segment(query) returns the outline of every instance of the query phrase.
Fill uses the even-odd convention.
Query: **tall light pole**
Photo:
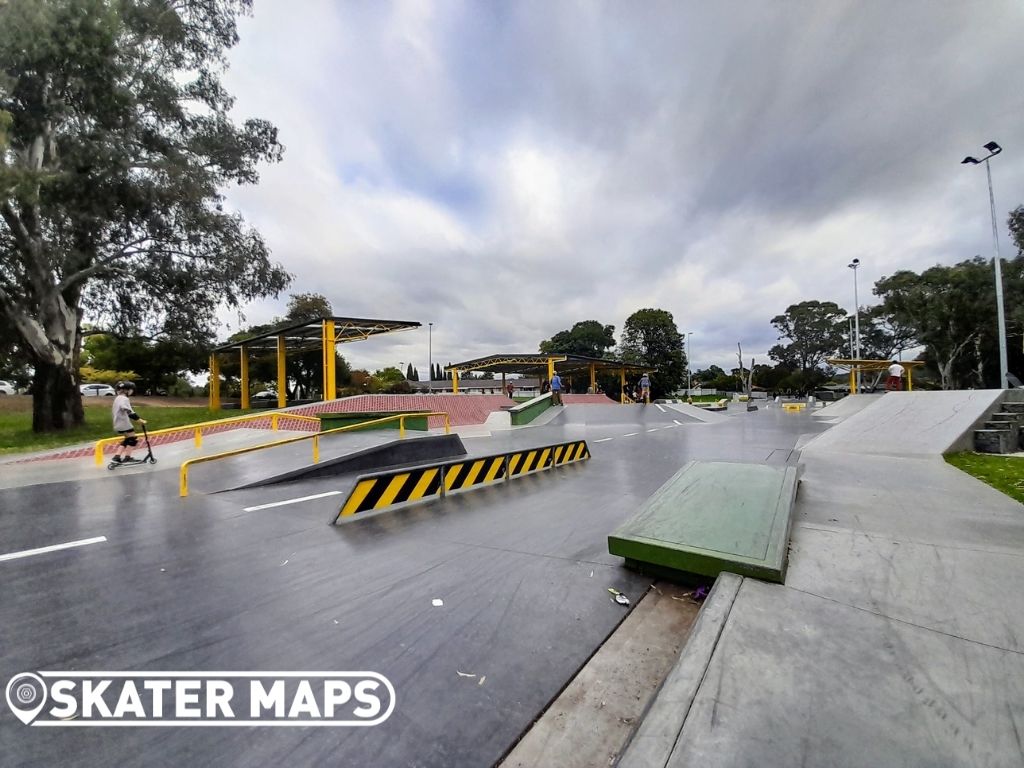
[[[852,360],[854,357],[854,335],[853,324],[854,320],[853,316],[848,316],[848,336],[849,340],[850,356]]]
[[[1002,148],[993,140],[983,146],[990,153],[979,160],[971,156],[965,157],[960,164],[970,164],[974,165],[984,162],[987,174],[994,248],[994,264],[1000,363],[1000,388],[1005,389],[1008,385],[1008,368],[1002,278],[1001,273],[1001,263],[998,240],[998,231],[990,165],[988,159],[1002,152]]]
[[[428,391],[432,393],[433,370],[432,363],[432,329],[433,323],[429,321],[428,326],[428,364],[430,371],[428,382]]]
[[[854,258],[848,266],[853,270],[854,278],[855,306],[855,359],[860,360],[861,351],[859,325],[859,303],[857,273],[860,263],[860,259]],[[862,386],[860,365],[857,365],[856,384],[859,393]]]
[[[692,366],[690,358],[690,336],[692,336],[693,332],[687,332],[686,337],[687,372],[687,394],[689,397],[692,393]]]

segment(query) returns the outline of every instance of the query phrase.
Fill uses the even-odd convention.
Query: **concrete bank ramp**
[[[839,422],[857,413],[881,399],[885,395],[870,395],[854,394],[828,404],[812,413],[813,418],[831,421]]]
[[[803,449],[804,454],[825,451],[859,454],[903,456],[937,456],[953,450],[969,450],[973,444],[972,427],[996,409],[1004,394],[1003,390],[956,390],[928,392],[889,392],[812,440]]]

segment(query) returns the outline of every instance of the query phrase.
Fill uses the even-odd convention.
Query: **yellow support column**
[[[220,377],[218,360],[215,352],[210,355],[210,372],[208,384],[209,395],[208,397],[210,410],[220,410],[221,406],[220,389]]]
[[[453,394],[458,394],[459,377],[459,373],[458,369],[452,369]]]
[[[250,406],[249,377],[249,363],[247,346],[243,344],[240,349],[241,406],[241,410],[248,410]]]
[[[336,376],[336,352],[335,325],[333,320],[325,320],[324,325],[325,375],[325,385],[324,400],[332,400],[337,399]]]
[[[285,408],[287,403],[286,381],[286,340],[284,335],[277,336],[277,380],[278,408]]]
[[[338,343],[334,335],[334,321],[327,321],[327,339],[328,343],[327,362],[327,375],[330,380],[328,389],[329,395],[326,399],[333,400],[338,399],[338,353],[334,346]]]
[[[590,387],[591,391],[595,394],[597,393],[596,382],[596,368],[594,364],[590,364],[589,368],[590,378]]]
[[[547,377],[549,385],[555,373],[554,358],[548,358],[547,365]]]
[[[620,404],[625,404],[626,400],[625,398],[626,382],[625,371],[623,367],[620,371]]]
[[[850,382],[849,387],[851,395],[857,393],[856,384],[855,368],[851,365],[850,372]]]
[[[906,368],[907,378],[907,391],[912,391],[912,373],[913,367],[908,365]]]

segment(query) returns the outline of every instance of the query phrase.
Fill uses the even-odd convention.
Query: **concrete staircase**
[[[1003,401],[1000,406],[1001,410],[990,415],[985,421],[983,427],[974,430],[974,447],[977,452],[1000,454],[1014,453],[1020,451],[1023,446],[1021,440],[1024,423],[1024,402]]]

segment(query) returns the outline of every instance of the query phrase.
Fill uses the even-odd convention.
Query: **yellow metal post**
[[[336,381],[336,374],[335,325],[333,320],[323,320],[323,329],[324,369],[324,385],[323,400],[337,400]]]
[[[219,366],[216,353],[210,354],[210,372],[208,385],[209,387],[209,406],[210,410],[218,410],[221,408],[220,387],[220,379]]]
[[[554,375],[555,369],[554,363],[554,359],[549,357],[547,363],[547,368],[548,372],[547,375],[549,385]]]
[[[250,409],[249,372],[249,362],[247,346],[243,344],[240,347],[240,366],[241,388],[241,409],[246,410]]]
[[[912,391],[912,372],[913,366],[906,366],[907,380],[907,391]]]
[[[287,406],[286,377],[286,340],[284,335],[277,336],[277,380],[278,408],[283,408]]]
[[[593,363],[589,365],[590,381],[590,388],[592,393],[597,393],[596,380],[596,367]]]
[[[626,404],[626,382],[625,371],[623,367],[620,371],[620,404]]]
[[[850,384],[849,386],[851,394],[856,394],[857,391],[856,384],[855,366],[851,366],[850,371]]]
[[[458,394],[459,377],[459,373],[458,369],[452,369],[453,394]]]

